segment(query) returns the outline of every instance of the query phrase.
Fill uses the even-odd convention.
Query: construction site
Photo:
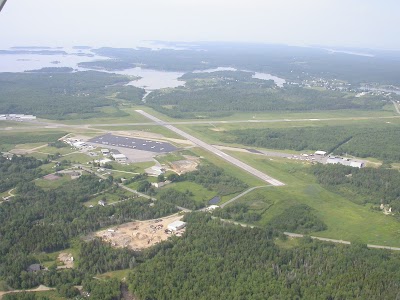
[[[120,248],[128,247],[134,250],[141,250],[152,246],[162,241],[167,240],[171,235],[181,236],[185,229],[183,228],[175,231],[168,229],[168,225],[183,218],[182,214],[178,213],[161,219],[129,222],[121,225],[97,232],[96,236],[100,237],[103,241],[111,243],[112,246]]]

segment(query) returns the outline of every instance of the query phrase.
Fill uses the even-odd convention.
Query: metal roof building
[[[176,220],[178,221],[175,221],[169,224],[167,228],[172,231],[176,231],[182,229],[186,226],[186,223],[182,221]]]
[[[331,157],[327,159],[326,163],[329,164],[339,164],[347,166],[355,167],[360,168],[364,167],[364,162],[358,161],[353,161],[349,159],[338,157]]]

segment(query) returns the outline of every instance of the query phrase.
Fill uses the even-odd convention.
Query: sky
[[[41,45],[42,46],[61,46],[84,45],[96,46],[133,47],[138,45],[144,40],[182,41],[186,42],[207,41],[221,41],[275,43],[306,46],[315,45],[353,47],[400,50],[399,30],[400,26],[400,1],[394,0],[219,0],[85,0],[8,0],[0,15],[0,47]]]

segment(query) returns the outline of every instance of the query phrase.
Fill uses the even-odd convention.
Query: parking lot
[[[102,145],[105,147],[109,146],[126,148],[151,152],[160,153],[164,153],[171,152],[177,150],[177,148],[169,143],[157,141],[141,139],[114,135],[110,134],[104,134],[106,135],[99,136],[88,140],[88,142]]]

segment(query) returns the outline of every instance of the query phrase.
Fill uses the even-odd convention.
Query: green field
[[[121,106],[120,110],[129,115],[118,117],[96,117],[88,119],[63,120],[62,121],[52,120],[47,120],[47,121],[57,123],[61,123],[71,125],[75,125],[88,124],[92,125],[101,124],[113,124],[136,123],[150,123],[151,121],[140,114],[136,112],[130,107]],[[113,113],[115,109],[112,107],[105,107],[101,110],[106,113]]]
[[[12,149],[17,145],[25,149],[29,148],[33,145],[34,148],[36,145],[40,146],[50,142],[54,142],[58,140],[58,139],[66,134],[65,132],[35,129],[34,131],[15,131],[17,132],[11,131],[4,131],[0,132],[0,151],[8,151]]]
[[[57,188],[70,181],[71,181],[71,179],[70,175],[66,174],[63,174],[65,175],[59,177],[59,179],[55,180],[47,180],[43,178],[38,178],[40,179],[35,180],[35,184],[45,190],[51,190]]]
[[[56,300],[64,300],[68,298],[62,297],[60,296],[57,291],[53,290],[55,291],[48,291],[32,292],[29,293],[35,294],[38,297],[44,297],[43,299]],[[43,298],[36,298],[38,299],[42,299]]]
[[[58,159],[58,161],[66,160],[70,161],[74,163],[78,163],[85,164],[88,162],[90,162],[97,159],[96,157],[91,157],[85,154],[81,153],[74,153],[73,151],[73,153],[69,155],[70,154],[65,155]]]
[[[126,279],[129,273],[132,272],[132,269],[123,269],[125,270],[120,270],[107,272],[102,274],[97,277],[101,279],[118,278],[116,279],[123,281],[121,280]]]
[[[118,171],[129,172],[125,174],[128,177],[132,177],[136,174],[129,174],[132,173],[144,173],[144,170],[155,165],[155,161],[151,161],[147,162],[142,162],[126,164],[120,164],[115,162],[111,162],[110,165],[114,168],[109,170],[110,171]]]
[[[58,153],[62,155],[65,155],[74,152],[78,151],[77,150],[72,148],[69,146],[61,148],[51,147],[52,146],[48,146],[41,148],[36,151],[48,154],[54,154]]]
[[[117,188],[115,192],[110,192],[108,191],[104,193],[98,195],[89,200],[90,201],[85,202],[85,206],[89,207],[91,205],[95,206],[98,205],[98,201],[103,200],[103,198],[107,199],[105,200],[107,204],[111,204],[120,201],[124,198],[126,198],[130,196],[133,196],[133,194],[121,188]]]
[[[179,152],[174,152],[172,153],[171,153],[160,155],[157,156],[156,159],[159,163],[163,165],[167,165],[172,162],[181,160],[185,160],[185,157]]]
[[[172,188],[177,190],[181,192],[184,192],[188,190],[193,194],[192,198],[198,202],[198,203],[207,204],[209,200],[211,200],[214,196],[218,195],[215,193],[217,192],[211,191],[196,183],[192,182],[185,181],[183,182],[172,183],[162,188],[163,189],[168,189]],[[230,196],[226,196],[229,197],[230,199]]]
[[[384,215],[380,212],[371,210],[369,205],[364,206],[355,204],[349,200],[325,189],[315,182],[315,177],[308,173],[308,166],[302,163],[280,159],[269,160],[255,155],[231,152],[230,154],[283,182],[288,185],[281,187],[275,187],[256,190],[240,199],[238,203],[248,203],[253,209],[258,210],[264,208],[271,203],[273,203],[263,214],[259,225],[265,225],[275,216],[280,214],[288,207],[299,203],[303,203],[315,209],[319,218],[328,225],[328,230],[311,234],[316,236],[390,246],[400,246],[400,222],[393,217]],[[255,198],[252,194],[260,195]]]
[[[205,150],[198,148],[194,148],[190,150],[196,155],[201,157],[213,164],[224,169],[225,172],[230,175],[237,178],[245,183],[251,187],[254,186],[260,186],[265,185],[265,182],[251,175],[245,171],[236,167],[225,161],[221,159],[215,155]]]

